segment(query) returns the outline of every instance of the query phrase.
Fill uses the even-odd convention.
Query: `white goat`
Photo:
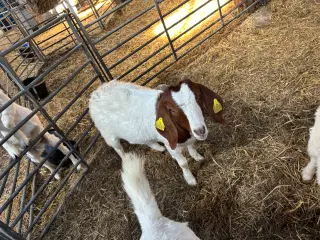
[[[19,156],[22,151],[28,146],[29,142],[42,132],[44,128],[37,115],[35,115],[29,120],[6,141],[3,145],[10,157],[14,159]],[[15,103],[14,102],[0,113],[0,141],[33,111],[29,109],[21,106]],[[54,147],[60,139],[54,135],[47,132],[27,153],[26,155],[32,162],[38,163],[49,153],[49,149],[52,151]],[[53,172],[62,159],[58,156],[61,152],[65,155],[67,155],[69,151],[67,147],[60,143],[56,153],[57,157],[53,154],[43,165],[52,172]],[[0,108],[11,99],[0,89]],[[69,158],[74,165],[79,161],[71,154]],[[62,179],[58,171],[55,175],[56,180]],[[82,166],[78,165],[77,169],[80,170]],[[65,166],[68,164],[62,164]],[[58,157],[61,159],[56,159]]]
[[[188,223],[176,222],[167,218],[162,215],[148,182],[144,172],[144,160],[134,154],[129,153],[123,157],[122,166],[123,167],[122,176],[124,187],[132,202],[142,230],[141,240],[200,240],[188,226]]]
[[[313,177],[317,170],[317,181],[320,186],[320,106],[319,106],[315,114],[315,121],[314,125],[310,130],[310,137],[308,143],[308,153],[310,157],[310,161],[307,166],[303,169],[302,174],[302,178],[304,181],[308,181],[312,180]]]
[[[223,103],[221,97],[201,84],[197,84],[187,79],[180,82],[178,86],[164,88],[163,90],[157,90],[139,86],[129,83],[119,82],[115,80],[102,85],[92,93],[89,104],[90,114],[96,126],[102,135],[108,145],[114,148],[121,158],[124,156],[124,151],[120,143],[121,138],[132,144],[145,144],[158,151],[165,151],[164,147],[157,143],[162,142],[165,146],[171,155],[176,160],[183,171],[184,177],[188,184],[192,185],[196,185],[196,180],[189,169],[187,160],[182,153],[183,148],[187,147],[189,154],[197,161],[204,159],[194,148],[194,144],[196,140],[205,140],[208,134],[208,130],[204,121],[203,112],[207,113],[217,122],[223,123]]]

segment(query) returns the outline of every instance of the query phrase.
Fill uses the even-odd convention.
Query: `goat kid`
[[[308,154],[310,158],[310,162],[307,165],[303,170],[302,173],[302,177],[303,181],[311,181],[313,178],[315,173],[317,172],[317,181],[320,186],[320,106],[319,106],[315,114],[315,121],[314,126],[310,128],[310,137],[308,143]]]
[[[128,152],[122,159],[122,177],[124,188],[131,200],[142,230],[141,240],[177,240],[181,239],[186,240],[200,240],[188,226],[188,223],[176,222],[167,218],[162,215],[155,198],[150,187],[144,171],[144,160],[136,155]]]
[[[2,145],[8,153],[12,159],[16,159],[24,149],[28,146],[29,142],[41,133],[44,128],[37,115],[35,115],[29,120],[19,129]],[[8,134],[22,121],[32,112],[30,109],[20,106],[14,102],[0,113],[0,140],[4,138]],[[27,158],[36,163],[41,162],[44,157],[50,152],[54,150],[53,146],[55,146],[60,139],[54,134],[47,133],[25,154]],[[52,173],[56,167],[62,160],[60,154],[66,155],[69,153],[69,149],[64,144],[60,144],[58,147],[56,152],[51,155],[44,165]],[[11,99],[0,89],[0,108]],[[70,159],[74,165],[79,161],[72,153],[64,165],[68,166],[68,162]],[[57,180],[61,179],[60,173],[58,172],[54,175]],[[77,170],[81,169],[81,165],[78,165]]]
[[[164,147],[157,143],[162,142],[171,155],[176,160],[183,171],[184,178],[189,185],[195,185],[196,181],[188,166],[187,159],[182,155],[182,150],[187,147],[189,154],[197,161],[204,159],[195,149],[194,144],[196,140],[205,140],[208,134],[208,131],[204,119],[203,113],[207,114],[217,122],[223,123],[223,102],[221,97],[214,92],[202,85],[195,83],[188,79],[185,79],[176,86],[172,86],[166,87],[162,90],[143,87],[129,83],[119,82],[115,80],[102,85],[92,93],[89,104],[90,114],[97,128],[108,145],[114,148],[121,158],[124,156],[124,151],[120,143],[120,139],[124,139],[131,144],[145,144],[157,151],[165,151]]]

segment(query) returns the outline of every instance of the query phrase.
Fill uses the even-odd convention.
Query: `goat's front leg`
[[[44,164],[44,165],[51,173],[51,174],[55,171],[55,167],[54,165],[49,163],[46,161]],[[57,173],[56,172],[54,176],[57,180],[61,180],[61,176],[60,174],[61,168],[60,168]]]
[[[125,155],[125,152],[120,142],[120,139],[116,138],[108,138],[103,136],[107,144],[110,146],[117,152],[121,159],[123,159]]]
[[[64,155],[67,155],[68,154],[70,150],[61,143],[58,148]],[[70,160],[72,161],[73,165],[76,165],[80,160],[73,156],[75,155],[71,154],[69,157]],[[79,171],[81,170],[81,166],[82,165],[78,164],[77,169]]]
[[[167,145],[167,149],[173,158],[177,161],[183,172],[183,175],[185,179],[189,185],[196,185],[197,183],[195,178],[189,169],[187,159],[183,156],[181,147],[178,147],[174,150],[173,150],[168,146]]]
[[[195,148],[194,143],[193,143],[189,145],[188,144],[187,148],[190,155],[194,160],[199,161],[203,160],[205,158],[200,154],[199,154]]]
[[[27,157],[33,162],[37,164],[39,164],[42,159],[39,153],[40,152],[34,151],[36,150],[32,150],[28,152]],[[55,170],[56,166],[55,166],[47,161],[42,165],[45,167],[51,172],[51,175]],[[54,176],[57,180],[61,180],[60,169]]]
[[[49,145],[51,146],[55,146],[59,140],[60,139],[55,136],[47,133],[45,135],[46,140],[47,140]],[[58,147],[59,150],[66,156],[69,152],[70,150],[61,143]],[[70,154],[69,158],[72,162],[74,166],[75,165],[78,163],[79,159],[77,159],[71,152],[71,156]],[[79,171],[81,170],[81,166],[80,163],[77,167],[77,170]]]

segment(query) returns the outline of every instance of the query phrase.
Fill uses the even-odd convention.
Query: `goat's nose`
[[[205,133],[205,128],[203,125],[202,127],[195,130],[194,129],[194,133],[200,136],[203,136]]]

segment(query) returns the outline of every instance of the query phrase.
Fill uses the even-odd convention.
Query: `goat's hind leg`
[[[125,152],[120,142],[120,139],[118,138],[104,138],[107,144],[110,146],[117,152],[121,159],[125,156]]]

